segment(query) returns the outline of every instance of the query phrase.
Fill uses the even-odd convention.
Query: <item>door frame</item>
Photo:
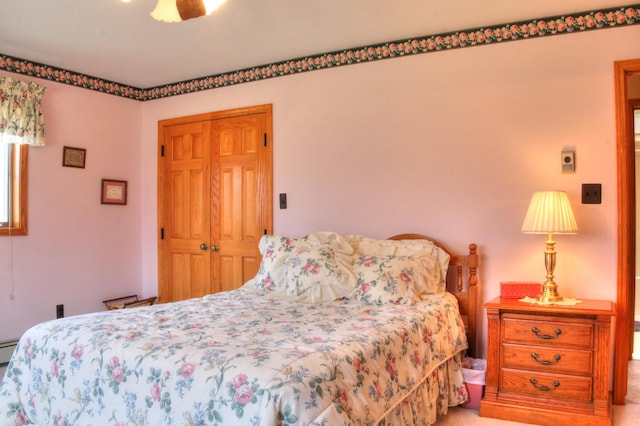
[[[634,59],[614,62],[615,101],[616,117],[617,184],[618,206],[618,238],[617,251],[618,261],[616,309],[615,346],[613,372],[613,404],[624,405],[627,392],[628,378],[628,365],[632,348],[634,304],[636,247],[635,240],[636,236],[635,181],[635,149],[633,141],[632,118],[631,106],[627,98],[627,75],[640,73],[640,59]]]

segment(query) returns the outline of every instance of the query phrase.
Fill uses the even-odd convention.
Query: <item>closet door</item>
[[[209,245],[211,224],[210,215],[210,121],[203,121],[193,123],[170,126],[164,129],[164,139],[161,165],[163,169],[159,176],[159,199],[162,203],[159,207],[163,224],[161,228],[159,243],[160,284],[159,289],[159,300],[164,301],[172,301],[198,297],[212,292],[211,281],[211,258]]]
[[[272,174],[271,105],[266,105],[169,120],[159,122],[159,145],[160,149],[158,190],[159,258],[159,302],[171,302],[237,288],[256,274],[261,260],[257,244],[263,234],[272,232]]]
[[[266,143],[265,114],[254,114],[243,116],[212,121],[212,180],[213,184],[211,240],[218,255],[213,257],[213,271],[219,271],[220,275],[213,277],[213,287],[216,292],[237,288],[257,273],[259,267],[260,259],[257,242],[267,230],[261,217],[265,198],[268,194],[264,193],[265,185],[261,185],[264,173],[263,157]]]

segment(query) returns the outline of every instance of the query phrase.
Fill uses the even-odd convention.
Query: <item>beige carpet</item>
[[[639,424],[640,414],[640,360],[630,362],[628,385],[627,404],[623,406],[614,406],[613,411],[613,426],[635,426]],[[522,423],[480,417],[478,411],[456,407],[449,409],[449,413],[446,417],[439,419],[436,423],[437,426],[457,426],[461,425],[470,426],[497,426],[522,425]],[[0,366],[0,382],[4,374],[7,364]]]

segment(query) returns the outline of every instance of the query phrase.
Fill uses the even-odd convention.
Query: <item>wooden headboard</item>
[[[469,250],[468,254],[459,256],[454,254],[446,247],[441,243],[434,239],[420,234],[400,234],[387,238],[391,240],[402,240],[421,239],[431,241],[450,255],[450,262],[447,274],[447,285],[448,291],[454,295],[458,300],[461,313],[466,320],[467,332],[469,348],[468,349],[468,356],[472,357],[476,357],[477,326],[479,282],[477,273],[478,263],[477,245],[473,243],[469,245]],[[463,276],[465,268],[468,272],[468,276],[466,280],[466,284]]]

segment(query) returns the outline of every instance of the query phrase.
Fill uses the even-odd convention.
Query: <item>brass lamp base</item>
[[[542,287],[542,292],[537,297],[537,301],[544,303],[550,303],[562,301],[564,297],[559,295],[557,291],[557,286],[554,281],[554,277],[553,273],[555,268],[556,260],[556,253],[554,248],[555,244],[551,233],[549,233],[546,243],[545,260],[545,265],[547,273],[545,282]]]
[[[543,291],[537,296],[536,300],[543,303],[550,303],[559,302],[565,299],[564,298],[564,297],[557,294],[557,292],[549,291],[545,291],[549,289],[543,287]]]

